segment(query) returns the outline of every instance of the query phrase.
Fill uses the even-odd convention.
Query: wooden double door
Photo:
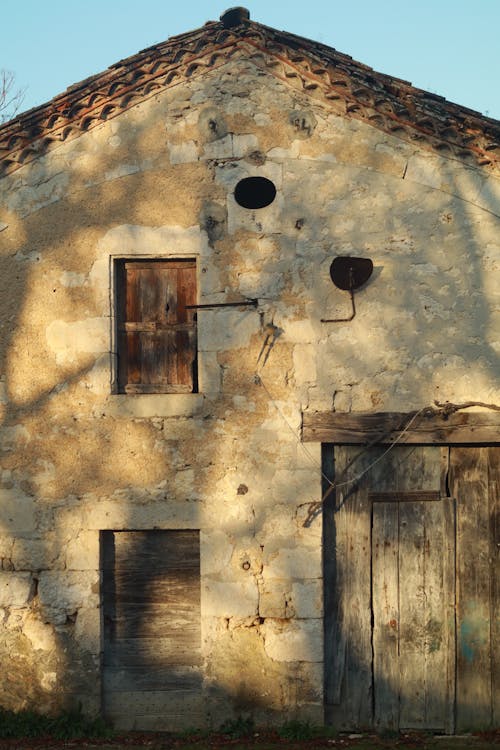
[[[327,497],[324,510],[325,611],[325,687],[327,720],[340,728],[423,729],[449,733],[500,725],[500,447],[405,446],[372,448],[324,446],[325,469],[335,478],[337,489]]]

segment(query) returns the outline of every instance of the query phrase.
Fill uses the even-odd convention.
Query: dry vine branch
[[[454,404],[450,402],[446,402],[442,403],[435,400],[434,403],[437,409],[430,408],[434,413],[434,415],[441,415],[445,419],[452,414],[453,414],[460,410],[476,406],[496,411],[500,411],[500,406],[495,404],[489,404],[478,401],[470,401],[459,404]]]

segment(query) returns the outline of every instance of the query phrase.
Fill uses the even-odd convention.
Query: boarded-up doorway
[[[325,684],[327,720],[340,728],[421,729],[449,732],[496,726],[500,723],[500,677],[499,512],[500,447],[408,446],[391,448],[324,446],[324,468],[340,485],[325,502]]]
[[[118,729],[170,730],[201,725],[200,626],[200,559],[198,531],[106,531],[101,534],[103,638],[103,713]]]

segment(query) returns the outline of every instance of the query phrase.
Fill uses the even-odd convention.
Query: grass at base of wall
[[[0,750],[67,750],[71,748],[78,750],[167,750],[265,750],[319,750],[324,747],[333,750],[491,750],[496,747],[500,749],[500,730],[454,737],[433,735],[424,733],[409,733],[378,735],[367,733],[337,733],[332,727],[315,727],[307,722],[289,721],[276,728],[256,728],[250,718],[241,718],[226,721],[217,732],[190,731],[176,734],[131,732],[123,735],[116,733],[100,718],[89,718],[83,715],[80,708],[52,716],[46,716],[30,711],[12,712],[0,708]]]
[[[308,739],[289,739],[280,735],[277,730],[263,730],[254,732],[252,736],[236,738],[227,734],[215,733],[194,733],[190,735],[138,735],[135,744],[133,734],[118,738],[106,746],[106,750],[184,750],[366,750],[493,750],[500,747],[500,733],[492,733],[457,737],[431,736],[423,734],[411,734],[390,738],[366,734],[365,736],[347,734],[335,735],[331,729],[316,730],[316,736]],[[103,750],[103,744],[98,745],[86,744],[84,750]],[[49,746],[43,750],[63,750],[61,746]],[[69,747],[65,745],[64,750]]]
[[[72,711],[62,712],[56,715],[45,715],[30,710],[15,712],[0,708],[0,739],[51,738],[58,740],[68,740],[80,738],[110,738],[113,733],[101,718],[90,718],[83,715],[80,707]]]

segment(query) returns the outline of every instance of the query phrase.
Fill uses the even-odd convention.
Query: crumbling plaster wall
[[[33,704],[48,710],[80,700],[87,711],[100,710],[99,530],[110,529],[201,528],[202,631],[207,722],[217,723],[231,712],[253,711],[258,721],[289,713],[322,722],[322,596],[321,517],[307,523],[310,506],[321,497],[320,446],[300,446],[301,410],[407,411],[441,399],[498,401],[499,307],[498,175],[418,148],[344,115],[342,103],[327,106],[241,60],[164,92],[29,164],[0,182],[0,436],[0,606],[2,663],[6,665],[0,693],[0,703],[14,709]],[[114,362],[112,259],[123,257],[197,257],[200,303],[258,296],[259,308],[199,311],[200,394],[131,396],[113,394]],[[368,285],[357,293],[357,315],[351,323],[321,323],[322,318],[344,317],[350,312],[348,295],[334,288],[328,274],[332,258],[343,253],[371,257],[376,269]],[[252,212],[237,205],[232,192],[239,178],[261,174],[276,183],[277,198],[269,207]]]

